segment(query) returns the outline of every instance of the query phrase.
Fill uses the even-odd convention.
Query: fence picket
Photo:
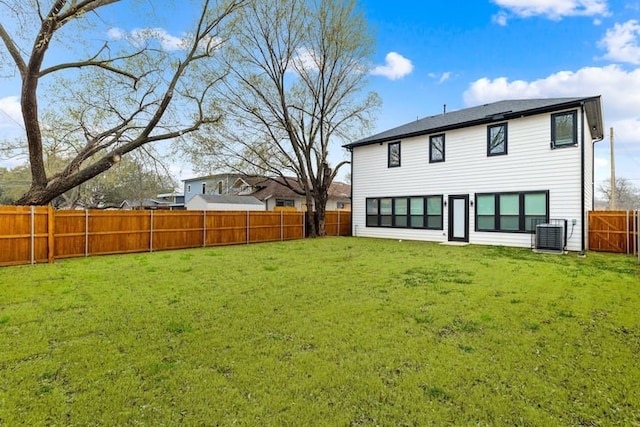
[[[242,211],[114,211],[88,210],[80,211],[66,210],[56,211],[49,207],[24,207],[0,206],[0,266],[44,262],[65,258],[106,254],[127,253],[213,246],[302,239],[306,234],[305,214],[300,212]]]

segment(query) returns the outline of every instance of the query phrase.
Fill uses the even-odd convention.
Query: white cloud
[[[168,51],[182,50],[186,48],[185,38],[171,35],[165,30],[161,28],[139,28],[131,30],[129,33],[122,29],[115,27],[108,30],[107,35],[111,40],[118,40],[129,39],[135,46],[142,46],[152,40],[157,40],[160,44],[163,50]]]
[[[112,28],[107,31],[107,35],[110,39],[115,40],[120,40],[126,37],[127,36],[126,31],[120,28],[115,27],[113,28]]]
[[[7,96],[9,97],[0,98],[0,129],[23,129],[24,127],[23,121],[21,113],[21,108],[18,96]]]
[[[500,26],[506,26],[508,22],[508,16],[506,12],[502,11],[501,11],[496,14],[492,16],[492,22]]]
[[[537,80],[530,81],[520,80],[509,80],[506,76],[493,79],[483,78],[473,81],[463,95],[465,104],[471,106],[507,99],[589,96],[602,95],[605,128],[614,127],[617,141],[630,147],[640,147],[640,99],[637,95],[640,91],[640,68],[628,71],[617,65],[610,65],[603,67],[586,67],[574,72],[570,71],[562,71]]]
[[[296,50],[296,55],[293,59],[293,70],[317,70],[320,68],[318,66],[319,60],[313,51],[307,48],[300,48]]]
[[[630,63],[635,64],[640,64],[640,47],[638,43],[638,39],[640,35],[640,23],[636,20],[630,20],[622,24],[616,23],[613,28],[607,30],[605,35],[598,45],[607,51],[603,58],[615,61]]]
[[[549,19],[558,20],[564,17],[577,16],[609,16],[607,0],[493,0],[494,3],[517,16],[525,18],[535,16],[543,16]],[[506,15],[496,20],[494,16],[494,21],[500,25],[506,24]]]
[[[442,74],[432,73],[428,73],[428,76],[433,79],[437,79],[438,80],[438,84],[442,84],[448,80],[452,77],[452,72],[446,71],[448,72],[443,72]]]
[[[378,75],[386,77],[392,80],[397,80],[409,74],[413,71],[413,65],[410,60],[395,52],[389,52],[385,58],[385,65],[379,65],[373,68],[371,72],[372,75]]]
[[[444,72],[440,78],[438,82],[439,84],[443,83],[451,78],[452,73],[450,72]]]

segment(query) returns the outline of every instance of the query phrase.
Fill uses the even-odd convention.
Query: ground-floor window
[[[534,232],[536,224],[549,221],[549,191],[535,191],[533,192],[476,193],[475,198],[476,213],[475,224],[476,231],[523,232]]]
[[[443,224],[443,215],[442,213],[443,195],[430,195],[426,196],[395,197],[375,198],[366,198],[366,226],[371,227],[419,228],[442,230]]]
[[[295,204],[294,200],[288,199],[276,199],[276,206],[281,207],[293,207],[296,205]]]

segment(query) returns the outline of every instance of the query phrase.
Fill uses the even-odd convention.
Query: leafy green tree
[[[108,40],[96,48],[86,42],[88,33],[101,29],[104,36],[110,28],[105,27],[100,11],[119,0],[0,0],[0,57],[7,59],[0,62],[3,72],[19,75],[21,82],[21,105],[31,177],[29,189],[14,203],[39,205],[46,204],[72,189],[110,169],[126,155],[145,146],[207,129],[218,122],[220,116],[211,90],[224,76],[224,70],[213,69],[211,59],[228,37],[225,24],[246,0],[219,0],[215,5],[209,0],[202,0],[194,27],[178,44],[168,48],[159,43],[162,36],[158,30],[145,30],[132,35],[118,30],[121,40]],[[59,144],[58,157],[66,162],[49,171],[46,164],[47,129],[43,129],[41,101],[48,92],[49,101],[54,101],[60,120],[55,122],[58,129],[66,129],[65,137],[54,143]],[[50,54],[54,45],[66,53]],[[143,6],[153,7],[151,3],[143,2]]]
[[[28,190],[30,183],[30,172],[28,167],[24,166],[18,166],[11,169],[0,167],[0,205],[9,205],[13,204]]]

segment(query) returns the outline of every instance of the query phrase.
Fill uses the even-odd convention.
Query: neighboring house
[[[170,203],[153,199],[144,199],[142,200],[125,200],[120,204],[119,208],[122,210],[155,210],[162,209],[166,210],[170,209]]]
[[[246,176],[238,174],[218,174],[184,180],[185,197],[187,209],[196,209],[188,202],[197,195],[247,196],[251,195],[262,202],[263,210],[291,210],[306,211],[306,201],[304,196],[293,190],[290,186],[301,192],[301,188],[296,178],[270,178],[255,176]],[[329,196],[326,210],[350,209],[350,185],[338,182],[333,182],[329,190]],[[196,205],[201,206],[201,201]]]
[[[184,194],[176,191],[170,193],[157,194],[157,200],[160,202],[167,203],[170,210],[185,210],[185,205]]]
[[[600,96],[595,97],[517,100],[507,100],[424,118],[346,145],[352,155],[352,233],[359,236],[444,242],[449,241],[527,247],[540,244],[537,236],[547,236],[543,223],[566,224],[564,232],[567,250],[585,251],[587,243],[587,211],[593,208],[593,144],[603,139],[603,120]]]
[[[293,209],[300,211],[306,211],[307,209],[305,196],[301,194],[302,189],[297,179],[291,177],[270,179],[262,178],[261,181],[254,181],[253,185],[256,190],[251,195],[263,201],[266,210]],[[350,209],[351,202],[350,197],[350,185],[339,182],[333,182],[329,189],[326,210]]]
[[[239,210],[245,211],[250,210],[257,210],[264,211],[265,209],[263,202],[252,196],[235,196],[213,195],[206,194],[204,195],[196,195],[189,200],[186,204],[186,210],[214,210],[218,211]]]
[[[192,197],[199,194],[222,195],[248,195],[254,191],[251,177],[246,177],[240,174],[225,173],[192,178],[184,180],[184,199],[186,204]]]

